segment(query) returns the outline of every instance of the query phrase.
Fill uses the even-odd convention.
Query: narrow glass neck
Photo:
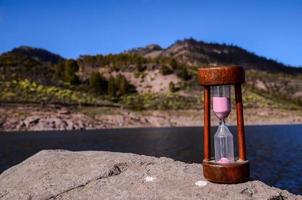
[[[225,125],[225,119],[220,119],[219,124],[220,125]]]

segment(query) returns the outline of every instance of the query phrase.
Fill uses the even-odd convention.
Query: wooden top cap
[[[244,68],[239,66],[218,66],[214,67],[211,67],[199,68],[198,73],[199,84],[204,86],[207,85],[228,85],[239,84],[244,83],[245,79],[245,77]]]

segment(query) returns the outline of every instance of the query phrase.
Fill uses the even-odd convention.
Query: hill
[[[12,55],[24,57],[38,61],[38,62],[55,64],[63,60],[64,60],[61,56],[40,48],[35,48],[27,46],[21,46],[17,48],[15,48],[9,52],[8,52],[2,55]]]
[[[209,43],[192,39],[179,40],[165,49],[155,44],[140,48],[132,49],[119,54],[97,55],[83,55],[75,60],[67,60],[58,55],[42,49],[29,47],[20,47],[0,55],[1,87],[3,92],[0,101],[19,102],[27,102],[30,98],[30,102],[47,102],[67,104],[71,103],[92,104],[101,100],[109,100],[132,109],[177,109],[192,108],[201,101],[201,89],[197,83],[196,76],[198,67],[222,65],[241,65],[246,69],[247,81],[245,88],[247,99],[247,105],[256,106],[260,101],[264,105],[280,103],[282,106],[286,101],[288,105],[302,106],[302,69],[286,65],[264,57],[258,56],[239,47],[232,45]],[[82,98],[76,98],[78,92],[84,94]]]
[[[25,79],[27,78],[36,81],[44,83],[49,83],[52,77],[53,72],[54,74],[53,66],[58,63],[64,61],[64,58],[56,54],[50,52],[46,50],[38,48],[34,48],[26,46],[22,46],[0,55],[0,65],[1,79]]]

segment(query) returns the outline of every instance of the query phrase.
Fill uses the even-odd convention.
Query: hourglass
[[[220,66],[216,67],[199,68],[199,84],[204,86],[204,150],[203,171],[204,177],[210,181],[218,183],[237,183],[247,181],[249,178],[249,163],[246,157],[244,131],[243,108],[242,101],[241,84],[245,82],[244,68],[237,66]],[[231,110],[231,85],[234,85],[235,91],[236,111],[237,117],[237,134],[239,158],[237,160],[234,155],[234,143],[232,134],[226,125],[226,120]],[[211,101],[213,110],[219,122],[218,128],[214,136],[214,158],[211,157],[210,116],[210,105]]]

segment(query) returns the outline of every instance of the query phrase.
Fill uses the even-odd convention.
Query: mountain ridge
[[[225,65],[232,64],[241,65],[247,69],[252,69],[268,71],[283,71],[284,69],[291,72],[302,72],[302,70],[297,66],[293,66],[282,63],[275,60],[260,56],[241,47],[235,45],[231,45],[215,43],[210,43],[189,38],[190,39],[179,40],[175,42],[166,48],[162,48],[158,44],[152,44],[153,46],[157,46],[161,48],[161,49],[152,50],[149,44],[145,47],[136,48],[125,51],[125,53],[136,54],[140,55],[144,57],[169,57],[175,59],[180,62],[193,66],[216,65]],[[153,54],[156,50],[156,55]]]
[[[140,47],[129,49],[117,54],[107,54],[110,55],[129,54],[133,54],[148,58],[159,58],[165,57],[177,60],[180,63],[195,67],[223,65],[240,65],[247,69],[251,69],[269,71],[273,72],[278,71],[298,73],[302,72],[302,68],[296,66],[288,65],[278,61],[258,55],[239,46],[221,43],[213,43],[196,40],[192,38],[179,40],[164,48],[157,44],[149,44],[144,47]],[[35,61],[42,62],[42,63],[49,62],[55,64],[64,60],[65,58],[56,53],[51,52],[45,49],[41,48],[26,46],[20,46],[1,54],[0,57],[11,55],[22,55]],[[95,55],[82,54],[85,56],[97,56]],[[83,56],[80,56],[74,60],[78,60]]]

